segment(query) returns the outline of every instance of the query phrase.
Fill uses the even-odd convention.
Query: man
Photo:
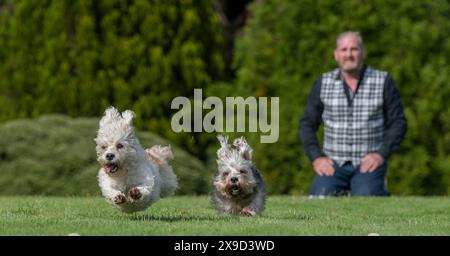
[[[387,72],[376,70],[364,64],[365,53],[361,36],[358,32],[348,31],[338,35],[334,57],[340,67],[325,74],[315,81],[300,123],[300,134],[303,150],[311,160],[316,173],[311,190],[311,196],[336,196],[349,192],[353,195],[378,196],[389,195],[385,187],[385,177],[387,169],[386,161],[392,152],[400,143],[406,132],[406,122],[399,94],[392,78]],[[324,143],[322,152],[317,139],[316,133],[322,121],[324,125]]]

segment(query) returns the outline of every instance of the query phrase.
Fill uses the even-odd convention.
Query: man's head
[[[362,38],[359,32],[350,31],[346,31],[339,35],[336,41],[336,47],[334,51],[334,56],[341,70],[347,72],[353,73],[354,72],[359,72],[363,66],[365,54]]]

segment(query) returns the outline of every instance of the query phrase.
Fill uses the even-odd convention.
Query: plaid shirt
[[[334,160],[340,166],[349,160],[355,166],[359,165],[362,157],[371,152],[377,152],[387,159],[403,138],[406,132],[406,122],[399,94],[391,77],[387,72],[380,71],[364,66],[361,73],[357,88],[354,95],[341,76],[339,69],[326,73],[320,78],[316,80],[308,100],[303,117],[300,124],[300,135],[303,148],[306,154],[312,161],[321,156],[327,156]],[[322,152],[315,134],[321,123],[324,123],[324,146]]]

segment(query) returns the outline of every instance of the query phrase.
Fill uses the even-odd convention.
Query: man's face
[[[361,45],[358,42],[357,36],[349,35],[342,38],[338,41],[337,47],[334,52],[334,56],[341,70],[348,72],[355,72],[359,71],[362,67],[364,58],[364,52]]]

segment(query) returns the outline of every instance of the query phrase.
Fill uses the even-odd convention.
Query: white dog
[[[114,107],[109,107],[105,112],[104,116],[100,121],[98,133],[95,139],[96,143],[97,160],[102,166],[98,174],[98,179],[102,194],[108,202],[125,212],[129,213],[144,210],[161,197],[165,197],[173,194],[177,187],[177,178],[168,162],[174,158],[170,147],[163,147],[156,145],[149,149],[144,150],[134,132],[132,121],[134,118],[134,112],[127,110],[120,114]]]

